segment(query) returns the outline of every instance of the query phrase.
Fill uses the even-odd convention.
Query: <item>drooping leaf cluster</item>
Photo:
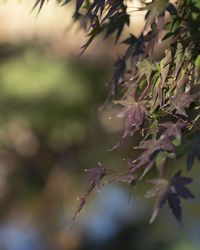
[[[153,222],[163,205],[167,202],[175,218],[182,223],[182,212],[180,198],[189,199],[194,199],[193,194],[184,186],[192,182],[192,178],[181,176],[181,170],[190,174],[195,158],[200,159],[199,103],[200,95],[200,2],[196,0],[177,1],[173,4],[167,0],[155,0],[149,3],[142,2],[136,11],[146,10],[144,29],[138,37],[132,34],[123,41],[127,48],[124,54],[120,56],[114,64],[114,71],[107,100],[122,108],[113,118],[125,117],[124,132],[122,136],[110,150],[113,150],[121,145],[126,139],[130,139],[135,133],[140,134],[141,138],[140,144],[133,149],[142,150],[140,155],[135,159],[127,159],[124,171],[120,172],[108,170],[100,164],[100,169],[90,169],[86,182],[88,189],[80,200],[80,204],[75,213],[73,220],[85,203],[89,195],[96,186],[98,191],[104,184],[119,181],[127,182],[132,185],[142,180],[144,176],[153,188],[146,192],[145,198],[155,197],[155,204],[150,222]],[[86,24],[89,38],[82,48],[83,52],[98,34],[103,33],[105,38],[115,33],[115,41],[118,41],[125,26],[130,24],[129,20],[131,13],[127,12],[127,2],[122,0],[75,0],[74,18]],[[158,60],[154,59],[155,46],[168,38],[168,45],[162,58]],[[177,158],[187,155],[187,161],[183,168],[177,172],[176,167]],[[154,167],[157,172],[157,178],[148,180],[148,174]],[[35,5],[41,8],[45,1],[38,0]],[[121,100],[115,100],[116,93],[121,93]],[[108,180],[104,181],[103,176],[113,175]],[[64,5],[70,1],[59,1]]]

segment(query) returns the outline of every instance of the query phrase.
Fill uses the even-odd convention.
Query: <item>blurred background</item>
[[[108,90],[105,83],[108,82],[113,71],[113,59],[120,49],[109,40],[105,41],[100,37],[94,41],[88,50],[79,59],[80,47],[88,40],[84,32],[79,29],[78,25],[72,25],[71,17],[73,12],[73,4],[60,8],[55,1],[49,1],[38,16],[36,10],[31,12],[33,1],[21,0],[0,1],[0,250],[57,250],[140,249],[193,250],[200,249],[200,205],[199,201],[200,189],[200,181],[196,178],[191,188],[197,198],[195,202],[183,202],[183,208],[184,228],[180,228],[167,207],[163,209],[153,225],[148,224],[152,209],[152,202],[139,200],[135,197],[135,192],[141,193],[139,185],[135,191],[126,185],[114,184],[107,186],[87,203],[78,216],[70,231],[66,229],[78,204],[76,198],[86,190],[84,184],[85,176],[84,169],[96,167],[98,160],[109,169],[118,169],[125,165],[123,158],[133,156],[133,152],[128,150],[129,146],[137,143],[137,138],[132,138],[117,150],[110,152],[105,151],[114,145],[123,133],[123,120],[109,120],[108,117],[117,111],[116,107],[109,107],[103,110],[98,109],[104,103]],[[138,34],[138,24],[132,20],[134,33]],[[137,22],[142,22],[143,16],[136,16]],[[197,167],[195,175],[200,176],[200,171]],[[179,164],[185,164],[184,159]],[[146,190],[144,184],[142,191]]]

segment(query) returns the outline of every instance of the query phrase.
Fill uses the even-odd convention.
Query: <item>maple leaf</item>
[[[187,170],[189,173],[194,163],[195,158],[197,158],[200,162],[200,131],[196,131],[193,135],[193,139],[192,143],[188,149],[190,152],[187,157]]]
[[[130,37],[129,37],[122,42],[122,43],[130,45],[133,45],[138,42],[138,39],[136,38],[137,37],[132,34],[130,34]]]
[[[148,9],[146,16],[145,15],[146,23],[144,29],[144,30],[148,30],[146,29],[154,22],[156,17],[162,15],[162,14],[168,6],[169,5],[168,0],[160,0],[158,1],[154,1],[150,3],[147,3],[146,5],[147,11]]]
[[[115,32],[117,32],[116,35],[115,42],[117,42],[123,30],[125,25],[128,25],[129,27],[130,19],[129,21],[129,16],[126,12],[126,7],[124,6],[123,5],[122,12],[118,12],[114,15],[109,18],[110,20],[109,24],[106,26],[107,30],[105,35],[105,39],[106,38]]]
[[[167,200],[169,206],[172,211],[173,214],[180,224],[182,223],[182,211],[181,206],[180,197],[188,200],[192,200],[196,197],[184,186],[192,182],[191,178],[184,177],[180,177],[181,171],[178,171],[170,181],[168,181],[164,179],[156,179],[146,181],[154,185],[154,187],[148,191],[146,195],[143,197],[148,198],[156,197],[156,199],[154,205],[153,212],[150,221],[151,224],[154,221],[160,210],[166,202]]]
[[[156,158],[160,151],[170,151],[174,150],[174,147],[170,139],[165,135],[161,135],[161,136],[158,140],[154,139],[145,141],[140,145],[133,148],[138,149],[147,149],[136,159],[138,163],[136,165],[133,169],[133,171],[145,164],[146,164],[145,168],[141,176],[140,175],[140,180],[143,178],[146,173],[150,170],[154,163]]]
[[[117,117],[121,117],[125,115],[126,114],[127,115],[125,125],[125,130],[123,135],[121,138],[114,147],[109,150],[109,151],[114,149],[118,147],[121,143],[137,129],[141,126],[143,122],[145,117],[145,114],[150,116],[149,112],[148,111],[145,106],[146,102],[145,101],[141,101],[137,102],[135,99],[135,91],[133,91],[132,95],[128,95],[126,99],[125,100],[115,101],[114,102],[115,104],[119,104],[125,107],[115,116]],[[135,127],[135,129],[134,129],[131,134],[130,131],[132,127]]]
[[[87,16],[89,15],[90,17],[90,22],[92,26],[94,20],[96,17],[98,13],[99,12],[100,12],[99,17],[100,18],[101,18],[105,5],[105,0],[94,0],[90,7],[88,11]]]
[[[154,185],[153,188],[148,191],[144,197],[145,198],[149,198],[156,197],[156,199],[155,201],[152,215],[150,219],[150,223],[152,223],[154,221],[158,214],[161,208],[162,208],[166,201],[168,197],[169,187],[169,181],[168,181],[164,179],[154,179],[152,180],[148,180],[147,182],[152,184]]]
[[[177,220],[178,220],[179,223],[182,224],[182,210],[181,206],[180,199],[175,193],[170,193],[169,197],[168,198],[168,204],[170,208],[172,211],[172,212]]]
[[[98,163],[99,167],[100,168],[93,168],[84,170],[88,172],[89,172],[89,173],[86,178],[86,182],[85,180],[86,185],[89,185],[89,187],[87,191],[87,195],[91,192],[94,187],[96,186],[98,191],[100,190],[100,182],[103,177],[107,174],[107,171],[104,166],[100,163]]]
[[[87,48],[91,43],[96,36],[102,31],[102,29],[100,25],[98,16],[95,16],[94,19],[95,23],[92,25],[92,29],[88,35],[89,37],[88,41],[81,47],[82,50],[79,56],[81,56]]]
[[[89,15],[92,11],[93,9],[94,11],[95,16],[98,12],[99,11],[100,11],[100,15],[101,17],[104,8],[105,2],[105,0],[94,0],[90,7],[90,8],[88,12]]]
[[[126,123],[126,129],[125,133],[127,134],[130,129],[134,124],[136,128],[139,128],[143,121],[145,113],[144,109],[140,103],[135,103],[135,105],[133,105],[130,111],[129,111]]]
[[[196,93],[190,94],[190,92],[189,90],[185,91],[185,82],[187,79],[188,78],[183,78],[179,86],[178,85],[176,91],[175,95],[169,98],[170,100],[170,105],[169,110],[171,111],[176,110],[176,113],[183,116],[188,117],[187,112],[186,114],[185,108],[186,108],[198,97],[200,93]]]
[[[100,191],[100,182],[103,177],[108,174],[109,174],[109,170],[108,172],[103,165],[99,162],[98,161],[99,168],[97,168],[85,169],[85,171],[89,172],[88,176],[86,177],[85,184],[89,186],[86,191],[82,197],[78,197],[77,199],[79,202],[79,204],[76,209],[70,222],[68,226],[68,230],[71,227],[77,216],[86,203],[87,200],[86,199],[92,191],[96,185],[97,191]]]
[[[168,136],[169,137],[173,136],[174,137],[178,140],[181,141],[182,133],[181,129],[187,125],[183,123],[178,120],[176,123],[170,122],[161,123],[160,126],[166,128],[166,129],[163,134],[164,135]]]
[[[168,200],[168,204],[174,215],[181,225],[182,221],[182,211],[181,207],[180,198],[178,197],[181,197],[188,200],[192,200],[195,199],[194,195],[184,186],[194,181],[190,178],[184,177],[180,177],[181,171],[180,169],[179,173],[178,171],[171,180],[170,183],[170,190]]]
[[[171,180],[170,184],[172,193],[174,193],[183,198],[189,200],[193,200],[195,198],[193,194],[185,187],[185,185],[190,184],[193,180],[191,178],[185,177],[180,177],[181,173],[181,170],[179,170],[174,176]]]
[[[115,1],[117,2],[110,0],[112,1],[108,1],[107,3],[109,7],[106,9],[108,9],[107,13],[104,18],[103,17],[102,23],[107,19],[112,16],[114,17],[115,16],[119,13],[119,11],[125,7],[122,3],[122,1],[118,0],[120,1]]]
[[[150,116],[150,115],[146,107],[145,108],[146,101],[136,101],[135,98],[135,90],[133,90],[131,95],[128,95],[126,99],[125,100],[115,101],[114,102],[115,104],[119,104],[125,107],[126,108],[121,111],[123,112],[127,112],[128,126],[132,126],[134,125],[138,129],[143,122],[146,113],[146,115]],[[126,129],[125,133],[127,133],[129,131]]]
[[[171,140],[170,140],[168,136],[164,135],[161,135],[159,139],[154,139],[145,141],[140,145],[133,148],[138,149],[146,149],[136,160],[140,162],[137,164],[137,168],[138,167],[146,163],[148,163],[154,161],[157,155],[160,151],[170,151],[174,150],[174,147]]]

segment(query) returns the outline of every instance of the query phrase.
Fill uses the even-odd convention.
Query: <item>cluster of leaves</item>
[[[88,187],[87,192],[80,198],[80,203],[74,215],[73,221],[84,205],[88,197],[96,186],[98,191],[104,184],[119,181],[127,182],[132,185],[141,180],[154,167],[157,171],[157,178],[146,181],[154,186],[143,197],[148,198],[155,197],[155,204],[150,222],[153,222],[163,205],[167,202],[177,220],[181,223],[182,219],[180,197],[186,199],[194,199],[193,194],[184,186],[192,182],[191,178],[181,176],[181,170],[172,177],[172,171],[178,157],[188,155],[186,167],[188,175],[193,165],[196,156],[200,161],[200,132],[198,131],[200,83],[200,52],[199,48],[200,34],[200,5],[198,0],[177,1],[174,5],[167,0],[155,0],[150,3],[141,2],[141,6],[138,10],[146,10],[145,21],[145,27],[138,38],[132,34],[122,42],[128,46],[124,54],[115,62],[113,78],[109,85],[110,89],[107,99],[122,107],[119,113],[115,117],[125,117],[125,128],[122,136],[111,150],[119,146],[129,137],[136,133],[141,135],[140,145],[133,148],[142,150],[141,155],[135,159],[127,159],[125,171],[117,172],[108,170],[100,164],[100,169],[95,168],[90,170],[86,180]],[[129,25],[129,15],[125,1],[121,0],[76,0],[74,18],[87,25],[89,40],[82,48],[83,52],[99,33],[104,33],[106,37],[116,32],[115,40],[118,40],[125,25]],[[155,45],[169,38],[168,46],[161,60],[153,59]],[[123,97],[119,100],[113,100],[120,89]],[[103,182],[103,176],[115,175]],[[39,0],[35,4],[42,6],[45,1]],[[70,0],[65,1],[58,1],[66,5]]]

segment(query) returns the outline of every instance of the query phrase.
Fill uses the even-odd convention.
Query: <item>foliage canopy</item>
[[[146,181],[154,186],[143,197],[148,198],[156,198],[150,223],[154,221],[163,205],[167,202],[173,214],[181,225],[182,222],[182,213],[180,197],[191,201],[195,197],[185,186],[193,181],[190,177],[182,177],[181,173],[185,167],[189,176],[196,157],[200,161],[199,105],[200,85],[200,51],[199,47],[200,35],[200,2],[196,0],[185,0],[173,2],[166,0],[155,0],[147,3],[141,0],[140,5],[135,11],[146,10],[145,25],[139,37],[130,34],[123,42],[127,47],[125,53],[118,58],[114,65],[114,74],[109,86],[109,91],[106,103],[111,101],[114,105],[121,105],[121,110],[115,117],[126,117],[124,133],[112,150],[118,147],[129,137],[136,133],[140,135],[140,144],[133,148],[142,150],[140,156],[135,159],[127,159],[125,170],[116,172],[107,169],[99,162],[99,168],[89,169],[86,181],[88,188],[85,194],[79,198],[80,203],[74,215],[73,220],[85,204],[91,192],[99,189],[105,184],[118,181],[122,181],[134,185],[148,175],[151,168],[156,168],[158,177]],[[127,10],[127,2],[123,0],[76,0],[73,18],[79,21],[88,32],[89,39],[82,47],[82,54],[97,35],[103,33],[105,38],[114,34],[117,43],[125,26],[130,24],[130,14]],[[153,57],[156,44],[160,43],[168,38],[168,45],[163,56],[160,60],[154,60]],[[177,159],[186,156],[187,160],[186,164],[172,177],[172,168],[175,168]],[[46,1],[42,0],[37,0],[34,6],[40,10]],[[61,5],[66,5],[70,0],[65,1],[57,0]],[[115,101],[116,93],[120,93],[121,99]],[[112,175],[108,180],[104,181],[103,177]]]

